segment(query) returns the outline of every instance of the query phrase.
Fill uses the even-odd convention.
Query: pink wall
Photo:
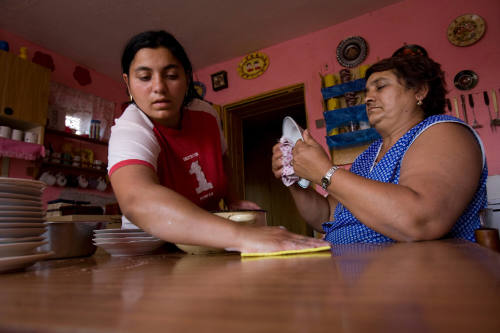
[[[447,74],[449,97],[457,97],[462,92],[453,87],[453,78],[456,73],[464,69],[474,70],[479,76],[479,84],[471,91],[476,99],[476,110],[478,121],[484,125],[490,122],[483,101],[479,97],[483,90],[495,89],[500,98],[498,79],[500,72],[500,67],[497,62],[500,57],[500,47],[498,40],[500,29],[500,2],[489,0],[407,0],[305,36],[284,42],[262,50],[270,57],[270,66],[265,74],[253,80],[244,80],[237,75],[237,67],[243,56],[198,70],[194,75],[208,87],[206,98],[216,104],[224,105],[266,92],[299,83],[305,83],[305,99],[308,116],[309,126],[313,134],[326,148],[324,128],[316,129],[314,125],[316,119],[323,119],[322,99],[320,91],[321,82],[318,73],[323,72],[326,64],[331,72],[338,72],[341,68],[335,57],[336,48],[340,41],[349,36],[358,35],[364,37],[369,46],[369,53],[365,63],[370,64],[381,58],[390,56],[392,52],[404,44],[418,44],[425,47],[431,57],[442,64]],[[0,40],[6,40],[10,43],[11,51],[17,53],[20,46],[27,46],[30,60],[36,50],[52,55],[57,69],[52,74],[52,80],[115,102],[118,110],[121,103],[127,99],[123,85],[89,68],[93,81],[91,85],[81,87],[74,79],[72,75],[76,62],[38,46],[6,31],[0,30]],[[456,17],[465,13],[474,13],[483,17],[487,25],[486,33],[480,41],[470,47],[456,47],[447,41],[446,30],[450,22]],[[482,138],[486,148],[490,174],[500,174],[500,152],[496,145],[500,138],[500,127],[497,132],[492,133],[488,125],[478,131]],[[210,83],[210,74],[225,69],[228,73],[229,88],[216,92],[212,91]],[[23,171],[16,171],[11,176],[25,177],[24,168],[10,168]],[[470,109],[468,118],[472,119]]]
[[[336,46],[346,37],[358,35],[363,37],[369,45],[369,53],[364,63],[368,64],[389,56],[405,43],[421,45],[426,49],[430,57],[441,63],[445,71],[449,92],[448,98],[458,97],[462,92],[454,87],[453,78],[460,70],[469,69],[475,71],[479,77],[479,84],[472,90],[466,92],[474,94],[475,99],[477,119],[484,127],[478,130],[486,149],[490,174],[500,174],[500,151],[498,147],[500,136],[500,126],[495,133],[490,131],[488,114],[482,98],[482,91],[495,89],[500,102],[499,66],[500,52],[499,38],[500,32],[500,1],[484,0],[467,1],[463,0],[407,0],[308,35],[281,43],[262,50],[270,59],[270,64],[266,73],[254,80],[244,80],[238,76],[237,67],[243,56],[196,71],[195,76],[208,87],[206,99],[220,105],[224,105],[266,92],[299,83],[305,83],[305,99],[309,125],[313,135],[326,148],[324,128],[316,129],[315,120],[323,118],[322,97],[320,92],[321,82],[318,74],[327,64],[330,72],[337,72],[342,68],[335,59]],[[479,14],[486,22],[486,32],[480,41],[468,47],[456,47],[447,40],[447,27],[454,18],[465,13]],[[211,89],[210,74],[222,70],[227,70],[229,87],[216,93]],[[468,107],[469,122],[472,122],[472,113]]]
[[[52,56],[55,68],[51,75],[51,80],[81,91],[115,102],[116,106],[115,115],[119,112],[122,103],[128,98],[123,85],[114,80],[88,68],[92,81],[89,85],[82,86],[74,79],[73,74],[75,66],[79,65],[85,67],[68,58],[62,56],[26,40],[21,37],[0,29],[0,40],[6,40],[9,44],[10,52],[18,54],[21,46],[27,47],[28,51],[28,59],[31,60],[35,52],[39,51]],[[9,177],[30,178],[28,171],[28,167],[33,166],[32,162],[14,159],[11,159],[10,163],[9,172]],[[49,187],[44,194],[45,200],[51,200],[59,197],[60,189],[56,187]],[[96,150],[97,158],[103,160],[107,160],[107,155],[103,146],[97,146],[95,145],[91,148]],[[97,194],[103,194],[103,192],[88,190],[84,190],[87,192],[94,192]]]

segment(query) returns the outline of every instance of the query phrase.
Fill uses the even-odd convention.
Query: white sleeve
[[[193,101],[187,106],[190,110],[197,111],[203,111],[208,113],[212,115],[216,118],[219,130],[221,143],[222,152],[223,156],[227,151],[228,147],[227,148],[227,143],[223,133],[221,125],[221,121],[218,113],[208,102],[198,99],[193,99]]]
[[[108,173],[117,163],[133,160],[139,160],[151,165],[156,172],[157,166],[157,159],[161,149],[153,130],[154,125],[145,114],[141,111],[133,104],[130,104],[121,117],[117,119],[115,124],[111,129],[111,133],[108,150]]]

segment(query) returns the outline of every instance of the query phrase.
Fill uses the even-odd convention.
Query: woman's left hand
[[[330,158],[321,145],[310,135],[309,130],[305,130],[302,134],[305,141],[299,140],[297,141],[292,151],[293,157],[293,166],[296,176],[307,179],[319,184],[326,171],[331,168],[332,164]]]

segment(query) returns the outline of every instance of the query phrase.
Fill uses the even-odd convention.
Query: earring
[[[423,103],[421,99],[418,99],[416,104],[419,106],[422,106]]]
[[[133,102],[133,96],[130,94],[129,93],[130,102]]]

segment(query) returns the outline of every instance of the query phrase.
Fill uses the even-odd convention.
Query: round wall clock
[[[456,74],[454,78],[454,83],[455,87],[461,90],[469,90],[475,87],[478,82],[478,77],[476,73],[470,70],[463,70]]]
[[[340,64],[345,67],[354,67],[358,65],[363,62],[367,55],[367,43],[363,38],[358,36],[349,37],[341,41],[337,47],[337,59]]]
[[[242,60],[238,66],[238,72],[241,77],[245,79],[252,79],[257,77],[263,74],[267,69],[269,65],[269,58],[263,53],[259,52],[255,52],[248,55]]]
[[[456,19],[452,21],[448,27],[447,34],[448,40],[453,44],[457,46],[467,46],[476,43],[484,34],[486,27],[484,20],[480,16],[473,14],[466,14],[456,18]]]

